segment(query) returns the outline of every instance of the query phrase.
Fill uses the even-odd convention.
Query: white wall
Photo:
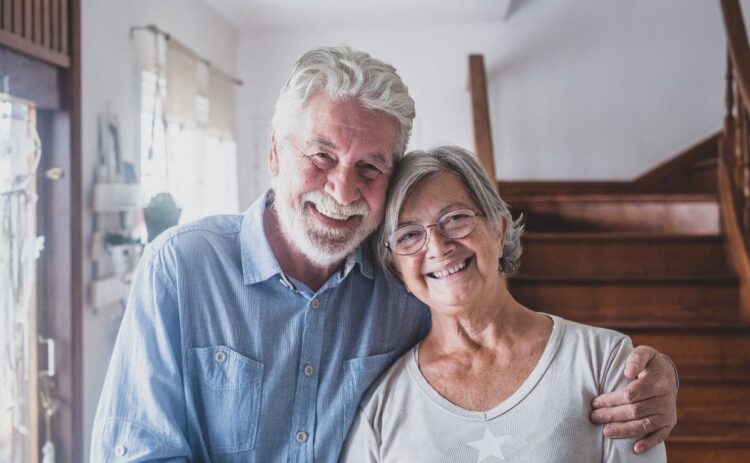
[[[448,142],[474,148],[467,78],[468,54],[483,53],[487,70],[497,174],[500,178],[527,179],[627,179],[635,176],[721,127],[723,111],[725,44],[718,2],[673,0],[566,0],[554,1],[528,0],[518,2],[507,20],[497,23],[394,25],[351,24],[344,27],[317,27],[241,31],[238,46],[237,71],[248,84],[240,90],[238,116],[240,155],[240,207],[246,207],[267,186],[265,143],[275,98],[297,56],[314,46],[347,43],[395,65],[408,86],[417,104],[417,120],[412,146],[424,148]]]
[[[125,158],[136,162],[139,148],[138,139],[139,101],[136,66],[129,36],[129,27],[155,24],[211,61],[220,68],[229,72],[235,72],[236,40],[234,28],[199,0],[127,0],[84,0],[82,6],[83,163],[84,191],[84,294],[87,294],[92,273],[88,250],[93,224],[91,205],[92,189],[97,152],[97,116],[107,109],[119,117],[122,149]],[[87,459],[93,417],[116,333],[117,324],[113,316],[117,312],[116,308],[94,312],[89,305],[84,310],[84,330],[83,349],[84,353],[83,428],[79,435]]]

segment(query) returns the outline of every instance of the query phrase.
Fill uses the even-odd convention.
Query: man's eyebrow
[[[368,159],[375,160],[379,162],[388,168],[392,168],[392,164],[383,153],[377,153],[369,156],[368,155]]]
[[[325,139],[321,138],[317,138],[307,142],[305,145],[306,148],[313,146],[318,146],[332,150],[336,150],[337,149],[336,145],[329,141]]]

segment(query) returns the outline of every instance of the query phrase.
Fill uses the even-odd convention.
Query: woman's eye
[[[403,233],[398,239],[398,243],[403,244],[416,239],[419,237],[420,233],[415,231],[410,231]]]
[[[452,222],[460,222],[468,219],[469,215],[468,214],[458,213],[459,214],[455,214],[448,217],[445,222],[447,223]]]

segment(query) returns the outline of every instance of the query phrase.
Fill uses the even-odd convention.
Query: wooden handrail
[[[477,156],[491,179],[495,179],[496,175],[495,171],[493,149],[487,92],[486,76],[483,57],[482,55],[469,55],[469,82],[471,97],[474,132],[475,150]]]
[[[745,107],[750,107],[750,47],[740,5],[738,0],[721,0],[721,6],[727,37],[727,43],[738,85]]]
[[[721,0],[721,8],[727,36],[728,58],[727,62],[726,112],[723,132],[720,143],[718,187],[724,227],[729,256],[734,268],[741,280],[741,297],[743,312],[750,319],[750,47],[740,5],[738,0]]]

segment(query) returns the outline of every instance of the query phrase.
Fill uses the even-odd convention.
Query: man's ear
[[[277,149],[276,136],[275,131],[276,130],[272,131],[269,151],[268,164],[268,168],[269,174],[273,177],[278,176],[279,172],[279,162]]]

